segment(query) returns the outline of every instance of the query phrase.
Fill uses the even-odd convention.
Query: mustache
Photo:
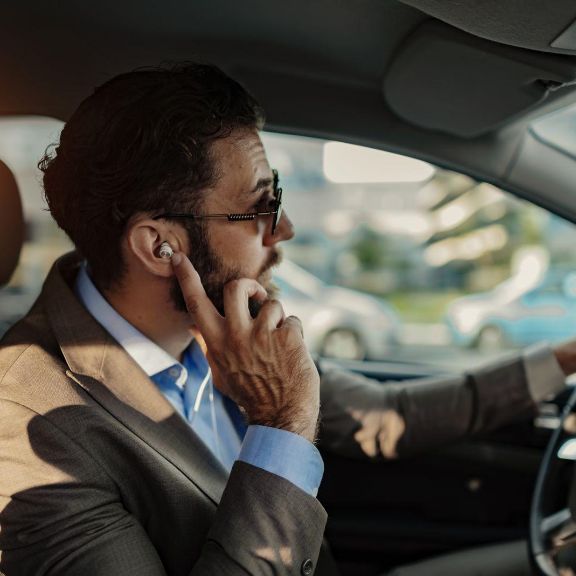
[[[272,252],[266,263],[263,265],[258,275],[258,277],[262,275],[272,268],[278,266],[282,262],[283,258],[283,254],[280,249],[276,249],[274,252]]]

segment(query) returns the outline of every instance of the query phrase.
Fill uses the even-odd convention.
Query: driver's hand
[[[267,292],[257,281],[249,279],[234,280],[225,285],[224,292],[225,318],[220,314],[206,294],[198,274],[184,253],[176,253],[172,258],[174,271],[193,321],[200,331],[207,347],[207,357],[213,372],[215,386],[244,409],[250,423],[274,427],[300,434],[313,443],[315,437],[319,411],[319,375],[303,341],[302,327],[299,319],[293,316],[286,317],[278,300],[267,300]],[[251,317],[248,305],[250,297],[264,302],[256,319]]]

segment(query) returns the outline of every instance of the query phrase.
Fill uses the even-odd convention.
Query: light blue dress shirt
[[[230,470],[235,460],[241,460],[284,478],[315,497],[324,471],[322,458],[314,445],[301,436],[287,431],[269,427],[252,425],[246,428],[241,419],[238,407],[208,382],[198,406],[197,414],[194,414],[194,407],[198,400],[198,391],[208,371],[208,363],[198,343],[194,341],[185,352],[182,364],[144,335],[115,311],[94,285],[83,264],[76,280],[75,291],[80,300],[94,317],[116,340],[153,381],[179,414],[185,419],[227,470]]]

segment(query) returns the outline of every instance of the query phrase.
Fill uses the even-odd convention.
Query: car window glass
[[[576,300],[563,288],[566,277],[576,269],[576,255],[572,247],[576,238],[573,224],[486,183],[477,182],[470,177],[401,156],[340,143],[283,134],[264,133],[263,138],[271,165],[279,170],[285,207],[296,228],[296,237],[285,245],[285,260],[324,281],[315,298],[316,308],[300,306],[286,297],[287,312],[303,318],[305,335],[313,352],[347,358],[360,358],[431,363],[450,368],[469,367],[509,348],[518,348],[542,340],[554,342],[576,335]],[[294,287],[299,282],[295,271],[291,276]],[[540,298],[547,309],[536,309]]]
[[[547,282],[539,286],[531,292],[536,295],[559,295],[563,292],[563,287],[561,279],[557,279],[556,281],[552,282]]]
[[[300,298],[306,298],[306,294],[296,287],[295,283],[288,278],[279,277],[277,274],[275,277],[275,283],[276,287],[280,290],[283,297]]]
[[[269,133],[263,135],[270,162],[280,173],[284,204],[296,228],[296,237],[285,245],[285,261],[276,273],[287,313],[298,315],[303,321],[306,339],[313,352],[335,357],[432,363],[453,368],[468,367],[508,348],[516,348],[543,339],[552,342],[576,335],[576,298],[565,287],[567,276],[576,270],[574,225],[540,208],[520,200],[488,184],[476,182],[467,176],[387,153],[316,139]],[[53,119],[36,118],[4,118],[0,123],[0,158],[12,169],[21,190],[26,223],[26,239],[19,266],[8,286],[0,289],[0,333],[25,313],[34,300],[53,261],[72,246],[47,212],[37,164],[47,145],[57,140],[63,123]]]
[[[63,125],[62,121],[41,117],[0,118],[0,158],[11,170],[18,184],[22,201],[25,223],[25,240],[20,257],[20,263],[8,285],[0,289],[0,334],[27,311],[39,293],[44,279],[54,260],[72,247],[69,241],[50,216],[42,193],[41,174],[37,165],[48,145],[57,141]]]

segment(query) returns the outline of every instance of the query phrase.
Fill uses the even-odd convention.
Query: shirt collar
[[[147,375],[151,376],[176,365],[181,368],[181,376],[186,372],[185,368],[173,357],[155,343],[149,339],[126,320],[109,304],[96,287],[89,276],[86,267],[86,263],[82,263],[75,285],[75,292],[83,304],[94,317],[117,341],[133,359],[144,371]]]

